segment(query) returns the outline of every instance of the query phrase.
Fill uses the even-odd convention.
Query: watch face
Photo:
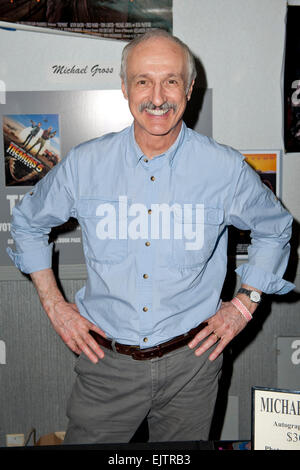
[[[254,302],[259,302],[261,298],[260,294],[258,292],[254,291],[252,291],[250,295],[250,299]]]

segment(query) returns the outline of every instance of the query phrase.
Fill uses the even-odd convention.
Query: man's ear
[[[189,88],[187,95],[187,101],[189,101],[191,97],[192,92],[195,81],[196,80],[193,80]]]
[[[128,96],[125,84],[123,79],[122,78],[121,86],[122,92],[125,99],[128,100]]]

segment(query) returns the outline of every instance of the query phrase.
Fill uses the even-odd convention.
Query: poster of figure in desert
[[[3,134],[5,169],[5,180],[6,186],[32,186],[47,174],[61,159],[60,150],[59,116],[56,114],[21,114],[19,115],[7,115],[3,116]]]

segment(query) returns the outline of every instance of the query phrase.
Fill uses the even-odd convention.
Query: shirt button
[[[152,214],[152,210],[150,208],[148,211],[148,214]]]
[[[143,340],[143,342],[146,342],[144,343],[148,342],[148,338],[146,336]]]
[[[146,242],[145,243],[145,244],[147,247],[150,246],[150,242],[148,241]]]
[[[143,278],[146,279],[148,279],[149,275],[148,277],[148,274],[143,274]]]
[[[146,162],[147,164],[148,160],[147,158],[146,158],[144,158],[144,162]]]
[[[148,308],[147,307],[143,307],[143,311],[146,312],[148,311]]]
[[[155,181],[155,177],[153,176],[152,175],[150,179],[152,180],[150,181]]]

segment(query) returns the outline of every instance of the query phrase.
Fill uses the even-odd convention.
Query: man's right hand
[[[77,354],[81,354],[83,352],[93,363],[97,363],[99,358],[101,359],[105,356],[103,351],[93,337],[89,333],[90,329],[105,337],[106,335],[102,330],[82,316],[80,314],[76,304],[69,303],[63,300],[59,300],[54,303],[51,310],[48,313],[49,318],[55,330],[70,349]]]
[[[105,332],[82,316],[79,312],[76,304],[66,302],[58,288],[52,269],[46,269],[44,270],[35,272],[30,275],[33,282],[37,290],[41,303],[51,322],[55,330],[71,350],[77,354],[84,353],[93,363],[97,363],[99,358],[102,359],[105,354],[93,337],[89,333],[90,330],[94,331],[104,337],[106,336]]]

